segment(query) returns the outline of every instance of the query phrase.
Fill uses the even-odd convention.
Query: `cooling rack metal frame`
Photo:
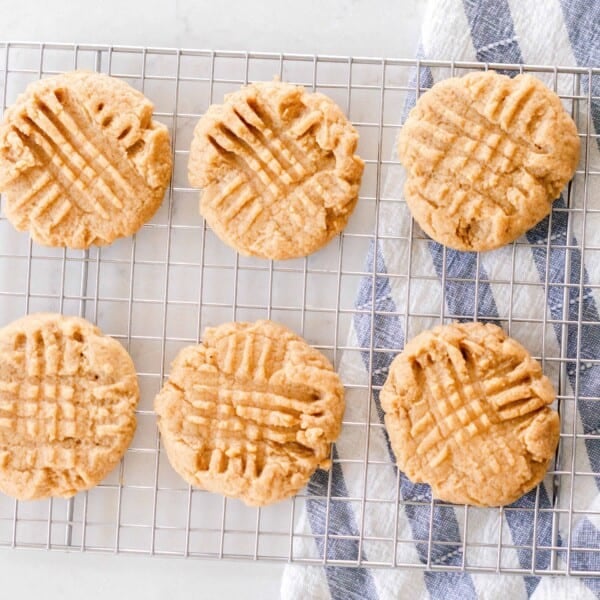
[[[577,508],[573,501],[576,478],[600,475],[577,470],[574,459],[567,465],[558,460],[549,474],[554,494],[551,508],[531,507],[536,519],[545,512],[552,514],[553,543],[542,547],[534,536],[527,545],[503,539],[502,516],[512,508],[484,509],[497,513],[500,531],[496,538],[461,541],[461,565],[436,564],[431,554],[432,545],[445,543],[433,539],[433,502],[419,503],[430,508],[427,560],[400,560],[395,548],[415,541],[401,538],[397,526],[389,537],[371,536],[363,517],[366,503],[395,505],[395,515],[407,505],[396,488],[393,499],[372,498],[366,482],[361,495],[334,498],[363,508],[357,537],[326,531],[320,536],[301,528],[301,515],[310,500],[324,501],[329,521],[331,474],[327,496],[311,496],[308,491],[271,507],[252,510],[239,502],[190,488],[172,471],[161,448],[151,403],[168,371],[170,362],[181,347],[199,341],[203,327],[230,320],[271,318],[285,323],[330,357],[337,368],[346,353],[373,353],[374,347],[362,347],[348,334],[356,314],[381,315],[374,303],[365,308],[355,303],[359,282],[380,277],[376,260],[368,271],[364,261],[371,242],[395,243],[395,235],[379,230],[380,207],[389,202],[403,203],[402,197],[385,197],[385,179],[400,165],[392,152],[407,95],[421,93],[420,67],[429,67],[445,77],[487,68],[531,72],[545,79],[559,94],[579,123],[583,155],[575,179],[584,196],[581,207],[568,202],[562,211],[569,213],[569,233],[562,249],[566,254],[578,252],[591,259],[600,248],[586,233],[600,209],[587,205],[588,189],[600,174],[600,166],[590,164],[590,145],[598,140],[591,124],[592,91],[583,84],[600,70],[568,67],[240,52],[13,42],[0,44],[0,84],[3,111],[31,81],[78,67],[101,71],[123,79],[145,93],[155,103],[155,117],[170,127],[174,157],[174,174],[161,210],[137,235],[106,247],[82,251],[42,248],[18,232],[0,215],[0,326],[30,312],[55,311],[87,317],[126,346],[136,362],[142,395],[138,411],[138,432],[119,468],[96,488],[68,500],[18,502],[0,495],[0,546],[228,559],[268,560],[312,564],[538,574],[578,574],[569,561],[570,553],[599,550],[572,546],[569,527],[579,515],[596,519],[600,512]],[[194,123],[210,104],[249,81],[268,80],[275,76],[330,95],[346,111],[361,136],[359,152],[367,164],[359,204],[346,230],[323,250],[305,259],[275,262],[240,257],[220,242],[197,213],[198,192],[188,185],[185,166]],[[503,287],[510,310],[499,319],[509,329],[523,325],[540,328],[542,340],[539,358],[554,375],[560,411],[577,411],[577,398],[566,384],[566,365],[583,361],[567,357],[566,340],[570,325],[580,330],[585,321],[582,312],[575,323],[567,310],[571,288],[598,290],[594,282],[550,281],[529,281],[519,273],[519,253],[535,249],[524,239],[513,244],[510,278],[486,281]],[[546,297],[551,286],[562,289],[566,306],[561,320],[548,315],[543,304],[536,319],[521,317],[512,310],[516,288],[538,286]],[[397,315],[413,329],[467,316],[450,311],[442,294],[438,310],[399,307]],[[396,236],[408,246],[408,271],[384,273],[406,283],[408,297],[410,286],[438,278],[419,273],[412,250],[428,240],[411,224],[408,236]],[[367,560],[358,552],[354,560],[337,560],[326,549],[336,539],[353,539],[359,547],[390,547],[389,559]],[[344,427],[364,428],[368,437],[361,457],[333,459],[342,466],[352,463],[364,470],[390,464],[390,460],[369,455],[368,432],[383,425],[371,419],[370,408],[364,421],[345,421]],[[353,402],[369,404],[375,390],[371,365],[362,381],[344,382]],[[564,330],[559,354],[546,352],[545,331],[555,326]],[[506,550],[527,551],[531,557],[529,568],[503,562]],[[561,445],[568,445],[583,437],[574,427],[561,433]],[[494,555],[490,563],[479,564],[469,556],[480,548]],[[558,544],[558,520],[567,518],[568,544]],[[558,487],[570,485],[567,505],[559,504]],[[534,558],[540,552],[550,553],[551,560],[541,569]],[[444,253],[440,289],[445,290],[449,277]],[[464,507],[464,534],[473,508]],[[554,242],[547,236],[546,259]],[[472,284],[479,290],[479,268]],[[597,431],[584,437],[600,441]]]

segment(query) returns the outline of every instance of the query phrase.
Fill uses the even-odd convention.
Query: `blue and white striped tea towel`
[[[564,246],[576,246],[585,234],[587,247],[600,245],[600,228],[582,228],[581,212],[566,213],[563,197],[555,202],[553,216],[526,234],[526,244],[480,255],[447,250],[432,241],[413,246],[413,265],[418,264],[423,281],[413,278],[408,296],[405,278],[387,277],[384,273],[405,273],[409,242],[383,239],[369,253],[366,270],[380,274],[363,280],[355,305],[365,313],[355,313],[349,346],[402,349],[406,335],[412,337],[428,324],[407,324],[406,311],[437,314],[445,301],[445,314],[467,319],[501,319],[505,327],[511,314],[511,333],[536,355],[560,356],[561,346],[574,361],[567,363],[568,394],[577,401],[565,401],[562,432],[572,432],[561,453],[562,482],[554,499],[551,478],[500,514],[498,509],[480,509],[436,504],[431,512],[429,486],[413,484],[395,469],[383,427],[377,392],[365,407],[364,395],[347,394],[346,422],[374,423],[369,432],[369,468],[351,461],[365,448],[365,427],[345,426],[333,456],[349,461],[334,462],[332,477],[318,471],[308,487],[314,497],[331,495],[330,505],[320,500],[308,500],[297,531],[308,535],[295,538],[295,553],[322,558],[326,531],[328,559],[390,563],[396,551],[396,563],[455,566],[456,572],[426,571],[422,569],[286,566],[281,589],[283,599],[328,598],[349,600],[505,598],[518,599],[599,598],[600,579],[483,574],[460,571],[465,559],[468,565],[545,570],[550,567],[550,552],[542,548],[555,544],[572,550],[559,552],[557,568],[581,571],[600,571],[600,554],[584,550],[600,548],[600,476],[600,421],[600,289],[591,285],[600,282],[600,259]],[[600,1],[591,0],[430,0],[422,33],[420,56],[438,59],[514,63],[600,66]],[[384,384],[392,354],[347,352],[339,365],[344,382],[365,384],[371,372],[373,386]],[[404,202],[387,202],[381,208],[380,233],[408,237],[410,220]],[[591,124],[584,99],[579,131],[600,134],[600,74],[592,78]],[[600,186],[590,180],[586,196],[583,185],[574,184],[570,208],[600,209]],[[581,151],[591,170],[600,171],[600,137],[591,138]],[[382,197],[402,199],[403,174],[386,179]],[[546,317],[563,322],[544,328],[524,322],[544,315],[544,282],[548,282]],[[418,75],[421,87],[430,87],[436,81],[436,70],[423,67]],[[502,281],[509,281],[516,263],[521,284],[515,286],[512,301]],[[543,368],[556,382],[559,362],[547,360]],[[556,78],[559,92],[572,94],[561,77]],[[387,499],[391,502],[360,503],[367,489],[367,498]],[[396,550],[382,539],[394,539],[394,529],[400,542]],[[570,470],[591,474],[571,481]],[[551,506],[566,509],[554,521]],[[446,271],[445,290],[440,289],[442,269]],[[539,517],[534,520],[532,508],[538,506]],[[393,502],[399,489],[400,507]],[[591,83],[583,76],[583,90]],[[358,499],[336,502],[336,497]],[[467,557],[462,555],[466,535]],[[374,300],[375,318],[369,314]],[[553,73],[545,81],[554,84]]]

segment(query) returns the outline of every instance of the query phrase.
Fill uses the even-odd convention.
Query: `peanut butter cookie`
[[[135,410],[139,396],[136,374],[131,358],[120,344],[83,319],[52,314],[34,314],[18,320],[0,330],[0,491],[19,499],[35,499],[53,496],[66,497],[95,486],[117,465],[132,439],[136,427]]]
[[[490,324],[466,323],[437,327],[416,336],[394,360],[380,397],[388,433],[400,469],[414,482],[424,482],[431,485],[434,496],[445,501],[483,506],[505,505],[514,501],[534,487],[542,480],[553,457],[559,438],[560,426],[558,413],[547,406],[555,400],[555,391],[539,365],[520,344],[505,335],[499,327]]]
[[[249,505],[265,505],[293,495],[305,485],[317,467],[328,468],[330,445],[339,435],[344,407],[343,387],[327,358],[285,327],[270,321],[260,321],[253,323],[232,323],[205,330],[202,344],[183,349],[173,363],[169,379],[154,401],[162,440],[173,468],[190,484],[242,500]]]
[[[358,134],[335,103],[323,94],[306,92],[302,87],[275,81],[250,85],[225,97],[224,104],[211,106],[196,126],[189,159],[189,179],[192,185],[203,188],[199,211],[222,240],[243,254],[273,259],[284,259],[308,255],[322,247],[344,228],[356,204],[364,162],[355,154]]]
[[[537,79],[525,73],[512,78],[491,71],[474,73],[461,78],[446,79],[436,84],[419,99],[401,130],[398,141],[399,159],[409,172],[403,193],[415,219],[426,233],[435,240],[454,249],[482,251],[500,247],[518,238],[550,213],[553,202],[573,175],[578,161],[580,144],[575,124],[564,109],[558,96]]]
[[[131,235],[151,218],[160,205],[171,174],[171,156],[168,130],[164,125],[152,120],[153,104],[123,81],[98,73],[76,71],[33,82],[6,112],[0,130],[0,190],[6,195],[5,214],[17,230],[29,230],[33,239],[44,245],[77,248],[109,244],[117,238]]]

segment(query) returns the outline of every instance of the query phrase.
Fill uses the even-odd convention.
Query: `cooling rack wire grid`
[[[174,175],[160,211],[137,235],[106,247],[80,251],[40,247],[0,217],[0,326],[29,312],[52,311],[83,316],[126,345],[137,366],[141,390],[137,434],[119,467],[100,485],[69,500],[18,502],[0,495],[0,546],[227,559],[273,560],[312,564],[554,574],[576,573],[568,558],[573,552],[599,552],[597,547],[576,548],[571,541],[572,524],[584,516],[597,523],[600,512],[578,505],[576,489],[600,475],[576,469],[575,442],[600,438],[599,433],[581,434],[575,426],[579,399],[568,385],[567,368],[587,368],[580,356],[567,358],[567,335],[580,335],[584,315],[573,321],[568,308],[573,286],[584,295],[583,278],[549,282],[549,265],[545,280],[520,272],[523,256],[536,250],[548,259],[554,244],[569,258],[580,252],[586,262],[598,261],[600,246],[591,245],[600,225],[600,210],[588,204],[589,189],[600,181],[600,164],[592,165],[590,146],[597,143],[590,121],[592,97],[585,82],[600,69],[382,59],[59,44],[0,43],[0,80],[3,111],[33,80],[76,68],[100,71],[122,79],[146,94],[155,104],[155,117],[170,128],[174,153]],[[407,259],[400,269],[385,274],[405,291],[407,302],[397,310],[408,338],[443,321],[477,318],[477,313],[451,314],[442,292],[425,305],[411,301],[411,289],[430,280],[444,291],[450,276],[444,250],[440,287],[419,262],[428,241],[416,226],[400,229],[379,220],[380,211],[391,202],[406,211],[401,197],[386,197],[384,182],[401,168],[393,152],[407,95],[421,92],[419,76],[412,85],[410,75],[418,65],[431,67],[435,80],[487,68],[532,72],[557,91],[578,125],[582,144],[580,165],[565,197],[567,214],[570,223],[566,242],[549,238],[535,248],[524,237],[510,247],[507,275],[488,280],[508,308],[500,323],[511,335],[535,331],[538,347],[530,347],[558,389],[558,408],[566,419],[557,455],[546,480],[552,495],[550,508],[539,507],[539,491],[534,507],[481,509],[460,506],[462,543],[437,540],[431,524],[445,504],[402,500],[397,484],[387,497],[373,497],[366,483],[359,496],[310,496],[308,492],[260,510],[187,486],[172,470],[161,447],[151,404],[178,350],[199,340],[203,329],[227,321],[272,318],[294,329],[339,366],[342,357],[367,352],[372,366],[373,348],[361,348],[349,334],[353,317],[364,312],[373,319],[379,308],[355,303],[360,280],[378,278],[377,263],[365,271],[367,253],[373,241],[405,248]],[[343,108],[360,134],[359,153],[366,163],[359,204],[346,230],[324,249],[308,258],[279,262],[241,257],[219,241],[198,214],[198,192],[187,184],[187,157],[194,125],[208,106],[248,82],[276,77],[328,94]],[[430,517],[426,560],[399,558],[399,547],[413,543],[391,522],[388,536],[374,535],[364,517],[370,506],[385,502],[399,515],[405,504],[428,506]],[[357,536],[342,535],[329,528],[315,545],[312,533],[300,527],[301,516],[308,501],[324,502],[327,524],[334,503],[349,503],[361,518]],[[391,467],[390,458],[372,453],[369,433],[383,426],[372,410],[366,410],[364,419],[344,421],[344,430],[352,428],[362,439],[353,456],[334,459],[364,482],[368,471]],[[509,511],[531,511],[536,519],[552,517],[552,543],[540,542],[535,533],[527,543],[512,542],[502,521]],[[565,301],[561,319],[550,316],[542,302],[536,318],[522,315],[519,298],[533,287],[547,299],[550,289],[562,291]],[[363,378],[344,382],[349,403],[371,406],[373,366]],[[354,559],[337,560],[326,551],[336,539],[354,540],[359,551]],[[432,549],[445,544],[461,553],[462,565],[437,564]],[[497,516],[498,526],[493,536],[468,526],[483,511]],[[516,566],[505,557],[516,550],[530,557],[529,567]],[[548,341],[558,326],[563,333],[559,350]],[[551,556],[542,569],[535,560],[540,551]],[[477,296],[480,269],[471,282]],[[585,287],[596,293],[599,287],[592,281]]]

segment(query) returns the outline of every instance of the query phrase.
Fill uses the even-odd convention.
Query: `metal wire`
[[[552,507],[540,508],[539,493],[532,508],[485,509],[498,514],[498,533],[486,539],[470,540],[470,522],[477,509],[465,507],[462,513],[462,563],[457,567],[433,561],[433,546],[457,550],[457,543],[435,539],[433,523],[437,503],[401,499],[398,479],[394,497],[376,498],[365,481],[358,494],[331,497],[331,473],[325,498],[304,493],[273,506],[257,509],[188,486],[173,472],[161,448],[151,404],[178,349],[199,340],[203,328],[231,320],[275,319],[295,329],[339,365],[344,352],[362,352],[373,358],[375,340],[364,348],[347,336],[352,318],[359,314],[375,315],[375,302],[364,308],[354,304],[360,279],[382,277],[377,264],[365,271],[365,258],[370,242],[407,243],[407,270],[384,275],[402,285],[406,301],[398,314],[377,310],[378,315],[397,315],[408,335],[418,325],[465,317],[448,308],[444,297],[447,283],[471,283],[479,296],[480,258],[473,278],[450,277],[445,249],[442,258],[442,295],[437,309],[411,306],[411,286],[438,279],[422,271],[414,257],[427,240],[412,222],[404,234],[391,234],[380,227],[380,208],[400,198],[386,197],[384,181],[389,171],[400,168],[391,151],[407,94],[422,93],[420,77],[412,86],[408,76],[415,67],[427,66],[448,77],[476,69],[499,68],[543,76],[569,106],[580,124],[584,158],[575,178],[583,188],[583,203],[575,203],[571,186],[565,211],[569,214],[569,232],[562,246],[548,240],[544,248],[547,262],[551,251],[591,253],[600,249],[586,238],[586,222],[600,211],[588,203],[589,179],[600,174],[600,166],[591,164],[589,146],[597,141],[590,122],[591,93],[581,80],[600,73],[600,69],[457,62],[59,44],[0,43],[2,110],[9,106],[30,81],[75,68],[88,68],[121,78],[145,93],[155,104],[155,117],[170,127],[175,164],[174,174],[162,209],[137,235],[106,247],[80,251],[49,249],[32,244],[27,235],[18,233],[0,216],[0,326],[29,312],[56,311],[87,317],[126,346],[136,362],[141,389],[137,433],[119,468],[97,487],[72,499],[21,503],[0,495],[0,546],[179,556],[285,561],[312,564],[525,573],[577,574],[569,565],[572,551],[595,552],[598,548],[575,548],[570,541],[573,517],[600,515],[600,511],[583,510],[574,503],[575,479],[600,475],[576,468],[574,446],[579,439],[600,439],[599,432],[581,433],[574,427],[561,433],[561,446],[573,445],[567,462],[557,453],[554,470]],[[344,108],[361,135],[359,151],[366,164],[360,203],[345,232],[325,249],[308,258],[277,263],[241,257],[220,242],[197,213],[197,191],[187,185],[186,164],[193,125],[209,105],[248,81],[273,79],[273,75],[330,95]],[[509,273],[485,281],[506,291],[509,314],[501,316],[509,331],[524,325],[541,328],[541,359],[546,370],[556,373],[559,411],[577,416],[577,401],[591,399],[572,394],[567,384],[567,362],[582,367],[579,353],[576,360],[567,356],[568,327],[588,325],[580,306],[576,321],[568,311],[571,289],[585,294],[583,272],[572,282],[568,269],[563,282],[550,282],[547,263],[544,280],[534,280],[519,271],[519,255],[540,248],[522,239],[513,245]],[[371,395],[378,390],[370,367],[367,379],[346,384],[347,391],[360,395],[366,406],[365,419],[346,419],[344,427],[362,427],[366,434],[356,457],[335,459],[342,465],[368,470],[390,462],[371,453],[369,434],[384,425],[371,418]],[[414,542],[399,531],[399,515],[406,506],[425,506],[430,512],[426,562],[399,560],[395,549]],[[514,290],[528,288],[548,297],[550,287],[561,286],[565,308],[560,319],[547,314],[543,303],[534,319],[513,312]],[[508,543],[502,525],[505,515],[517,510],[535,515],[534,535],[529,544]],[[339,535],[329,529],[332,502],[358,505],[358,536]],[[325,534],[314,534],[297,527],[305,504],[314,499],[326,502]],[[394,519],[392,535],[382,536],[370,531],[366,505],[390,505]],[[354,540],[359,548],[356,560],[331,559],[327,548],[336,540]],[[552,515],[552,544],[541,546],[535,532],[540,515]],[[529,551],[533,559],[527,569],[505,560],[506,550]],[[546,330],[562,329],[562,344],[557,354],[546,342]],[[537,567],[535,553],[549,551],[552,559],[546,569]],[[360,559],[365,546],[389,560]],[[559,542],[559,525],[567,521],[567,544]],[[485,550],[492,559],[478,563],[473,550]],[[322,539],[321,551],[306,551],[313,539]],[[569,486],[567,503],[560,501],[561,486]],[[376,352],[397,353],[397,349],[376,347]]]

